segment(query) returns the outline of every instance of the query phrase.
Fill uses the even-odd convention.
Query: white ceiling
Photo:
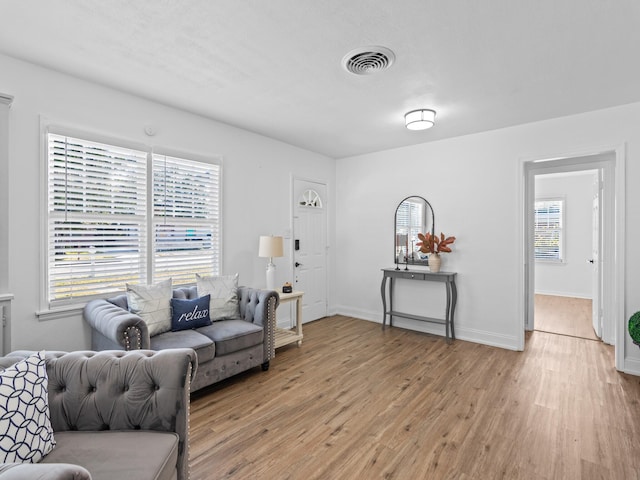
[[[640,2],[636,0],[124,0],[1,0],[0,52],[199,114],[332,157],[339,158],[640,101]],[[342,69],[341,58],[354,48],[378,44],[395,51],[396,61],[390,69],[376,75],[356,76]],[[403,113],[421,107],[437,110],[436,127],[415,133],[404,129]]]

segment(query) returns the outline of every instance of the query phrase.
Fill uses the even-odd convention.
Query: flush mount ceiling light
[[[410,111],[405,114],[405,124],[407,129],[412,130],[425,130],[430,128],[434,125],[436,112],[430,109],[419,109]]]
[[[342,60],[342,65],[347,71],[356,75],[369,75],[380,72],[390,67],[395,62],[395,54],[388,48],[380,46],[366,46],[351,51],[344,56]]]

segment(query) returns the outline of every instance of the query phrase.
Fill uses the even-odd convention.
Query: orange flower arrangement
[[[416,244],[422,253],[436,253],[436,254],[453,251],[449,246],[456,240],[456,236],[445,237],[442,232],[439,237],[428,232],[424,235],[418,232],[418,237],[421,241]]]

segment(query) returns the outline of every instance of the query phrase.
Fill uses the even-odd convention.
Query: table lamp
[[[276,288],[275,276],[276,272],[275,264],[273,262],[274,257],[283,257],[283,237],[279,236],[260,236],[259,247],[259,257],[269,257],[269,262],[266,270],[267,290],[275,290]]]

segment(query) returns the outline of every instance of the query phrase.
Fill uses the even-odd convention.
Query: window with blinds
[[[160,280],[171,277],[174,284],[184,284],[193,283],[195,273],[209,276],[212,272],[212,265],[219,265],[219,205],[217,192],[219,191],[219,166],[210,164],[154,154],[153,159],[153,231],[154,241],[153,270],[155,279]]]
[[[534,205],[535,213],[534,217],[535,237],[534,241],[535,259],[541,261],[564,262],[563,239],[564,209],[564,199],[537,200]]]
[[[47,178],[48,186],[47,217],[47,301],[50,306],[78,302],[124,291],[126,283],[153,283],[171,276],[175,285],[194,283],[196,273],[219,274],[219,193],[220,165],[157,155],[143,149],[138,150],[47,132]]]

